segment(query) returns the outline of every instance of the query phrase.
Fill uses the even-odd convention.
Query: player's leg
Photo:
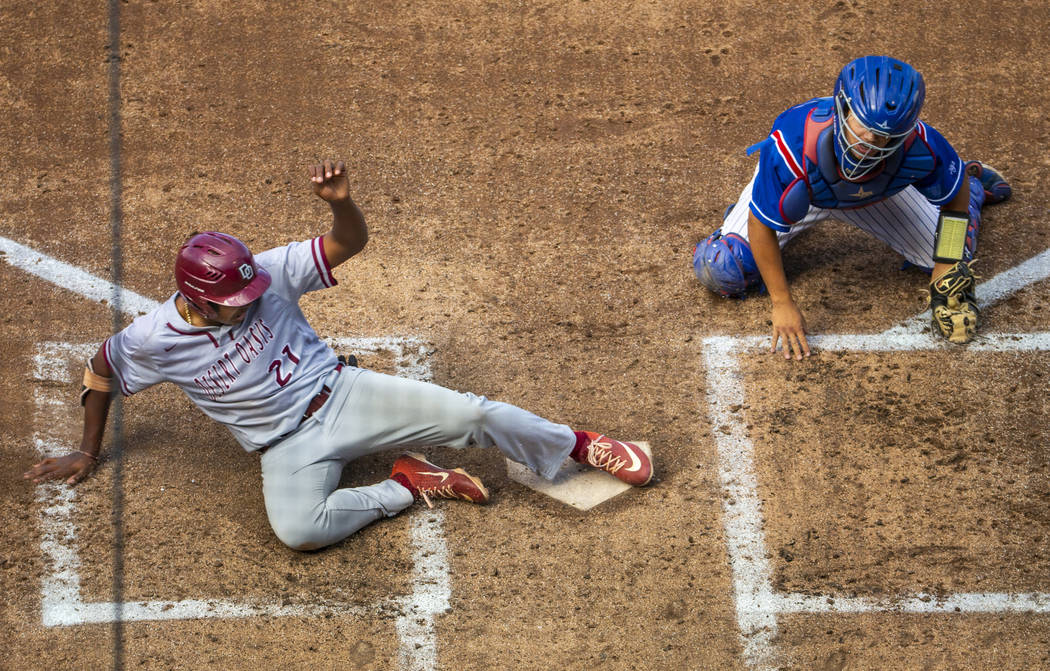
[[[460,470],[444,469],[422,459],[398,460],[390,479],[368,487],[336,489],[345,463],[374,452],[420,446],[497,447],[506,455],[549,479],[554,477],[567,456],[609,472],[630,484],[647,484],[653,472],[650,457],[633,445],[588,432],[577,432],[509,404],[492,401],[476,395],[455,392],[433,384],[358,369],[351,374],[344,370],[335,383],[329,401],[296,432],[262,454],[263,492],[271,524],[279,538],[294,549],[315,549],[338,541],[379,518],[395,515],[412,504],[421,488],[433,496],[484,501],[488,495],[479,481]],[[455,480],[454,491],[442,492],[443,485]],[[410,474],[407,485],[397,478]]]
[[[576,443],[575,435],[569,427],[551,422],[521,408],[468,393],[461,393],[433,384],[364,370],[356,379],[337,382],[331,398],[319,414],[322,424],[342,457],[348,460],[380,451],[425,446],[469,447],[496,447],[510,458],[527,466],[544,477],[553,477]]]
[[[743,298],[747,292],[760,286],[762,281],[747,238],[747,217],[750,188],[745,190],[747,199],[729,206],[723,216],[722,226],[694,247],[692,261],[694,272],[702,285],[720,296],[727,297]],[[739,220],[744,221],[741,229]]]
[[[427,461],[420,455],[405,455],[396,461],[391,478],[370,486],[338,488],[347,459],[328,456],[339,444],[332,440],[321,423],[311,420],[292,436],[266,450],[262,456],[263,491],[266,510],[272,528],[281,541],[295,550],[313,550],[338,542],[378,519],[395,515],[410,506],[416,499],[457,498],[481,503],[488,499],[488,493],[480,481],[460,469],[444,469]]]
[[[624,482],[636,486],[648,484],[653,472],[651,457],[637,446],[592,432],[574,431],[565,425],[555,423],[513,405],[490,400],[470,393],[460,393],[432,384],[365,371],[342,397],[336,388],[332,398],[339,403],[322,420],[342,446],[343,454],[350,459],[373,452],[417,446],[496,447],[512,460],[525,465],[543,477],[553,479],[568,455],[577,461],[608,472]],[[483,487],[474,488],[468,477],[459,481],[467,498],[474,500]]]
[[[269,449],[261,457],[264,503],[271,526],[281,542],[296,550],[312,550],[335,543],[382,517],[392,516],[412,505],[414,499],[410,492],[392,480],[385,480],[372,486],[337,489],[345,463],[342,459],[324,458],[324,439],[321,425],[312,421],[300,431]]]
[[[985,197],[984,204],[989,205],[997,204],[1004,201],[1012,195],[1012,188],[999,171],[989,165],[979,161],[968,161],[965,168],[968,175],[977,178],[981,184]]]
[[[837,217],[864,230],[883,242],[902,255],[909,263],[929,271],[933,268],[933,249],[940,209],[931,203],[914,187],[908,187],[887,199],[863,208],[836,211]],[[968,210],[970,225],[967,232],[964,260],[971,260],[976,252],[981,216],[981,209],[985,201],[985,192],[982,184],[978,178],[970,176],[968,180],[970,195]]]
[[[694,247],[692,260],[694,272],[701,283],[710,290],[724,297],[744,297],[748,291],[760,287],[762,280],[751,251],[748,232],[748,216],[752,190],[758,169],[744,188],[737,201],[725,210],[721,226]],[[789,232],[776,234],[781,250],[795,236],[827,215],[818,214],[823,211],[813,209],[802,222],[797,223]]]

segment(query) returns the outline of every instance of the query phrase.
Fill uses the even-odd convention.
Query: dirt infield
[[[885,332],[921,312],[925,278],[876,241],[834,222],[800,236],[785,254],[786,270],[812,333],[829,338],[812,359],[796,364],[761,354],[746,337],[768,335],[769,300],[723,301],[705,292],[692,275],[689,256],[754,170],[744,151],[785,107],[829,92],[840,66],[859,54],[888,53],[915,64],[928,81],[924,116],[967,158],[983,159],[1009,176],[1015,198],[985,211],[977,270],[989,280],[1050,249],[1047,109],[1039,92],[1050,78],[1046,2],[907,3],[845,0],[792,3],[650,1],[300,3],[119,1],[120,167],[123,287],[156,302],[169,297],[175,247],[191,230],[224,229],[258,250],[327,231],[327,208],[310,194],[305,166],[322,157],[344,158],[372,236],[366,251],[335,271],[339,287],[304,298],[303,310],[324,337],[422,340],[427,374],[440,384],[510,402],[557,421],[651,442],[659,479],[583,513],[516,484],[497,452],[434,450],[435,461],[463,466],[486,481],[494,500],[486,507],[444,502],[436,513],[417,507],[319,553],[294,553],[274,538],[263,511],[258,462],[172,388],[156,388],[123,401],[124,460],[109,458],[71,494],[25,482],[20,476],[42,451],[75,445],[80,431],[78,348],[97,346],[112,330],[110,306],[27,271],[11,250],[0,255],[0,346],[8,361],[0,378],[0,507],[0,629],[7,635],[0,668],[635,669],[1050,669],[1050,365],[1047,281],[999,280],[1004,296],[986,309],[978,347],[932,350],[920,324],[891,346]],[[11,2],[0,8],[0,240],[112,280],[109,18],[107,4]],[[363,485],[386,477],[393,455],[366,459],[347,470],[346,483]],[[398,373],[398,353],[362,354],[367,366]],[[119,596],[126,622],[114,626],[110,605]],[[731,386],[743,395],[722,405],[712,398]],[[114,544],[114,511],[125,536]]]

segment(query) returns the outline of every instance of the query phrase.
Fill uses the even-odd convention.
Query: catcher
[[[926,269],[933,276],[929,288],[933,330],[954,343],[965,344],[975,336],[980,318],[974,291],[976,277],[972,269],[983,205],[1001,202],[1011,196],[1011,188],[998,171],[979,161],[964,162],[939,132],[919,119],[926,89],[922,75],[909,64],[886,56],[863,56],[846,65],[837,78],[832,97],[815,98],[786,110],[774,121],[769,137],[747,149],[749,154],[760,151],[757,169],[735,204],[726,209],[721,227],[694,247],[693,269],[703,285],[724,297],[740,297],[764,284],[772,301],[772,352],[781,343],[784,358],[810,356],[805,319],[790,294],[780,252],[792,238],[820,221],[834,217],[865,230],[904,256],[908,264]]]

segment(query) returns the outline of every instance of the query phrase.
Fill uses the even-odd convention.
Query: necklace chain
[[[183,297],[185,312],[186,320],[191,326],[195,326],[193,321],[189,303]]]

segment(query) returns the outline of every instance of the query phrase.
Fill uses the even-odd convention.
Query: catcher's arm
[[[931,323],[935,331],[952,343],[963,344],[970,342],[976,334],[979,323],[979,309],[976,302],[975,287],[977,278],[971,267],[972,262],[936,262],[931,275],[930,292]],[[942,207],[943,211],[967,212],[969,203],[969,185],[964,181],[964,185],[952,199]]]
[[[96,389],[88,388],[83,397],[85,411],[82,441],[78,449],[60,457],[47,458],[36,464],[23,475],[24,479],[31,479],[35,484],[48,480],[65,480],[66,484],[74,485],[92,472],[97,462],[113,391],[105,392]],[[112,378],[112,371],[107,363],[101,346],[91,361],[91,373],[101,379]]]
[[[788,285],[779,246],[775,232],[760,222],[753,214],[748,212],[748,233],[753,255],[772,302],[772,317],[773,327],[771,352],[775,352],[779,340],[783,339],[782,349],[785,359],[791,359],[792,353],[797,361],[811,354],[805,335],[807,331],[804,317],[793,300]]]
[[[941,207],[941,211],[964,212],[968,212],[970,194],[968,177],[964,177],[963,184],[951,201]],[[942,262],[935,262],[931,276],[933,280],[938,279],[951,268],[953,267],[954,263]]]

